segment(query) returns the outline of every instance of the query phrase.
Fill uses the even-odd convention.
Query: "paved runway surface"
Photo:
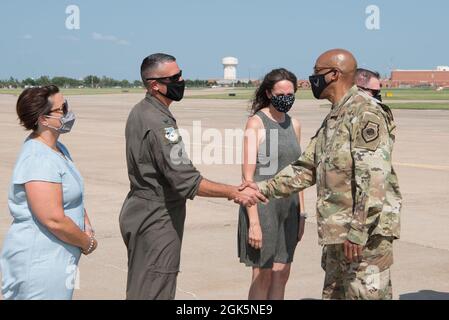
[[[449,111],[394,110],[398,127],[397,141],[393,157],[404,199],[402,218],[402,239],[395,243],[395,264],[392,271],[395,298],[408,299],[431,298],[449,300]],[[99,239],[99,249],[89,257],[83,256],[80,265],[79,289],[75,290],[75,299],[123,299],[125,295],[127,260],[125,248],[119,232],[118,216],[129,186],[124,155],[124,127],[129,110],[144,96],[137,94],[120,94],[116,95],[70,96],[67,100],[78,117],[73,132],[60,139],[69,149],[85,180],[86,205]],[[177,296],[178,299],[246,299],[252,271],[240,264],[237,258],[237,205],[222,199],[197,198],[189,202]],[[315,187],[306,191],[306,209],[312,216],[308,221],[305,235],[297,250],[286,292],[286,299],[320,298],[324,272],[320,268],[321,250],[317,243],[315,216]],[[247,114],[247,100],[204,100],[186,99],[170,108],[177,118],[179,126],[191,132],[195,121],[201,121],[203,133],[207,128],[218,128],[222,133],[226,129],[243,129]],[[0,245],[11,221],[7,205],[7,195],[12,169],[22,143],[27,134],[18,124],[15,108],[16,97],[0,94]],[[302,147],[304,148],[328,111],[324,101],[298,100],[290,113],[301,121],[303,129]],[[207,164],[201,163],[196,166],[207,179],[233,184],[240,183],[240,164]],[[233,150],[235,146],[227,144],[223,150]],[[194,141],[191,152],[201,145]],[[203,149],[208,140],[202,141]]]

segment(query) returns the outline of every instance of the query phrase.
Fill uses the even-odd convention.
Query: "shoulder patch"
[[[378,138],[379,134],[379,124],[372,122],[373,121],[368,121],[365,126],[362,130],[362,136],[365,142],[368,143],[369,143],[373,141]]]
[[[180,138],[180,136],[178,130],[173,127],[168,127],[163,129],[164,131],[164,136],[166,140],[170,143],[175,143],[179,142]]]
[[[353,124],[355,127],[355,142],[354,147],[374,151],[378,148],[382,140],[383,142],[385,137],[388,133],[386,131],[386,125],[382,115],[378,115],[371,112],[365,112],[359,117],[355,118]]]

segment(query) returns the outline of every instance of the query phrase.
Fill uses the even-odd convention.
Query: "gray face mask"
[[[47,116],[44,117],[50,118],[59,119],[61,123],[61,125],[59,128],[47,125],[47,127],[51,128],[55,130],[59,133],[62,134],[70,132],[74,124],[76,118],[74,113],[72,111],[68,111],[63,117]]]

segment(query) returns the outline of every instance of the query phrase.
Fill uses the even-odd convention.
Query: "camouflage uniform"
[[[323,294],[323,299],[362,299],[366,300],[379,299],[392,299],[392,289],[390,275],[390,267],[393,262],[393,239],[379,235],[375,235],[370,237],[363,250],[363,255],[361,263],[348,263],[345,258],[342,244],[335,244],[327,245],[323,246],[322,267],[326,271],[324,283]]]
[[[348,92],[332,109],[300,158],[282,170],[272,179],[258,183],[259,188],[265,196],[279,198],[288,196],[292,193],[300,191],[315,184],[317,185],[317,217],[319,242],[323,247],[323,267],[326,273],[325,287],[323,291],[323,298],[344,298],[348,299],[391,298],[391,284],[389,276],[389,268],[392,263],[392,240],[400,237],[400,212],[402,198],[399,189],[397,176],[393,169],[391,156],[395,137],[395,126],[392,114],[388,107],[360,91],[354,86]],[[349,264],[344,258],[343,245],[345,239],[364,246],[362,262]],[[373,278],[374,284],[368,285]]]

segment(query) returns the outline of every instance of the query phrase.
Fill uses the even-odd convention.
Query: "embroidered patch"
[[[362,131],[362,136],[365,142],[368,143],[373,141],[378,138],[379,134],[379,126],[378,124],[371,121],[368,121],[368,122]]]
[[[179,135],[178,130],[173,127],[167,127],[169,128],[164,128],[165,133],[165,137],[170,143],[174,143],[178,142],[179,138]]]

